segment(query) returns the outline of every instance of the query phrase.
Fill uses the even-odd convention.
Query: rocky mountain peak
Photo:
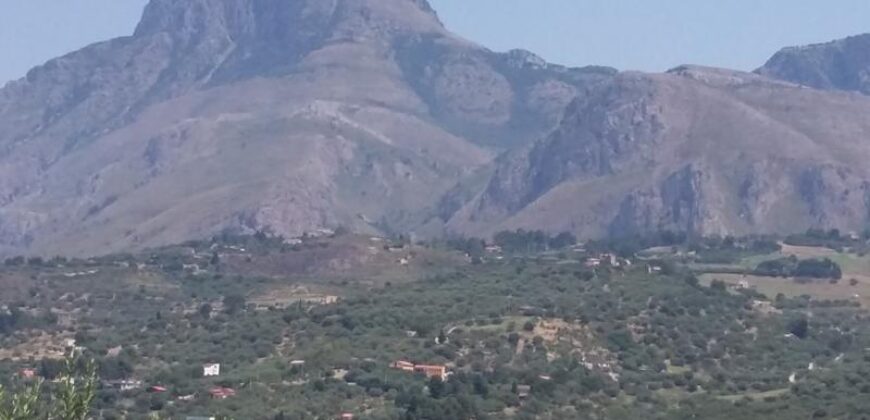
[[[413,232],[438,235],[445,219],[433,220],[433,212],[443,194],[488,165],[493,153],[540,138],[557,123],[568,103],[614,76],[615,70],[569,69],[548,63],[529,52],[496,53],[449,33],[426,0],[150,0],[134,35],[92,45],[49,61],[0,91],[0,256],[10,252],[99,254],[110,250],[135,249],[211,236],[219,232],[268,231],[288,237],[341,225],[360,232]],[[66,245],[65,239],[75,238],[75,246]]]
[[[345,37],[356,37],[376,35],[390,35],[400,32],[440,32],[444,29],[435,12],[426,0],[184,0],[151,0],[146,7],[141,21],[136,30],[136,36],[143,36],[166,33],[177,39],[190,40],[219,36],[226,37],[236,42],[286,41],[288,36],[302,37],[315,35]]]

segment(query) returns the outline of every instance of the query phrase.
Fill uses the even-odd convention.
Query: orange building
[[[214,387],[209,392],[211,398],[216,399],[225,399],[237,396],[236,395],[236,390],[229,388],[218,387]]]
[[[393,363],[392,367],[395,369],[402,370],[408,372],[414,372],[415,368],[415,364],[405,361],[398,361],[394,363]]]
[[[441,365],[419,365],[405,361],[397,361],[391,365],[392,368],[411,373],[422,373],[429,378],[437,378],[443,381],[447,379],[449,375],[448,367]]]
[[[416,365],[413,371],[422,373],[429,378],[436,378],[443,381],[447,379],[448,375],[448,370],[446,366],[440,365]]]

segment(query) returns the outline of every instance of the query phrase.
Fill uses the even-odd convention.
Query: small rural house
[[[488,245],[485,249],[486,252],[492,254],[501,254],[503,251],[502,247],[501,247],[497,245]]]
[[[133,379],[123,379],[125,380],[120,380],[108,381],[104,383],[108,386],[117,389],[121,391],[130,391],[138,389],[142,387],[142,381],[137,380]]]
[[[442,365],[419,365],[404,361],[398,361],[392,364],[392,368],[411,373],[423,373],[428,378],[437,378],[443,381],[447,379],[450,374],[447,367]]]
[[[395,369],[396,369],[408,372],[414,372],[415,365],[412,363],[405,361],[397,361],[391,366]]]
[[[233,388],[216,387],[209,390],[209,393],[212,399],[216,399],[221,400],[230,398],[236,396],[236,392]]]
[[[531,393],[532,387],[529,385],[518,385],[517,388],[517,395],[520,399],[524,399],[528,398]]]
[[[327,295],[320,298],[317,303],[321,304],[322,305],[331,305],[337,303],[339,300],[338,296],[331,295]]]
[[[216,363],[208,364],[203,365],[203,377],[213,377],[220,376],[221,365]]]
[[[443,381],[447,379],[449,375],[447,367],[442,365],[415,365],[415,372],[419,372],[424,374],[428,378],[436,378]]]
[[[290,361],[289,365],[293,371],[293,372],[298,373],[304,373],[305,365],[306,365],[306,361],[302,360],[293,360],[291,361]]]

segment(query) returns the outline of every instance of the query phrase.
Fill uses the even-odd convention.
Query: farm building
[[[236,391],[231,388],[220,387],[216,387],[209,390],[209,394],[212,399],[219,399],[219,400],[231,398],[236,396]]]
[[[221,365],[216,363],[207,364],[203,365],[203,377],[211,377],[220,376]]]
[[[392,368],[408,372],[421,373],[430,378],[437,378],[441,380],[446,380],[449,376],[449,372],[447,367],[442,365],[421,365],[415,364],[405,361],[398,361],[392,364]]]

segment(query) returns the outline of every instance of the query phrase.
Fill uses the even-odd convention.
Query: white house
[[[220,376],[220,371],[221,365],[219,364],[206,364],[204,365],[203,366],[203,376],[206,377],[211,377]]]
[[[121,391],[129,391],[138,389],[142,387],[142,381],[136,380],[121,380],[118,385]]]

